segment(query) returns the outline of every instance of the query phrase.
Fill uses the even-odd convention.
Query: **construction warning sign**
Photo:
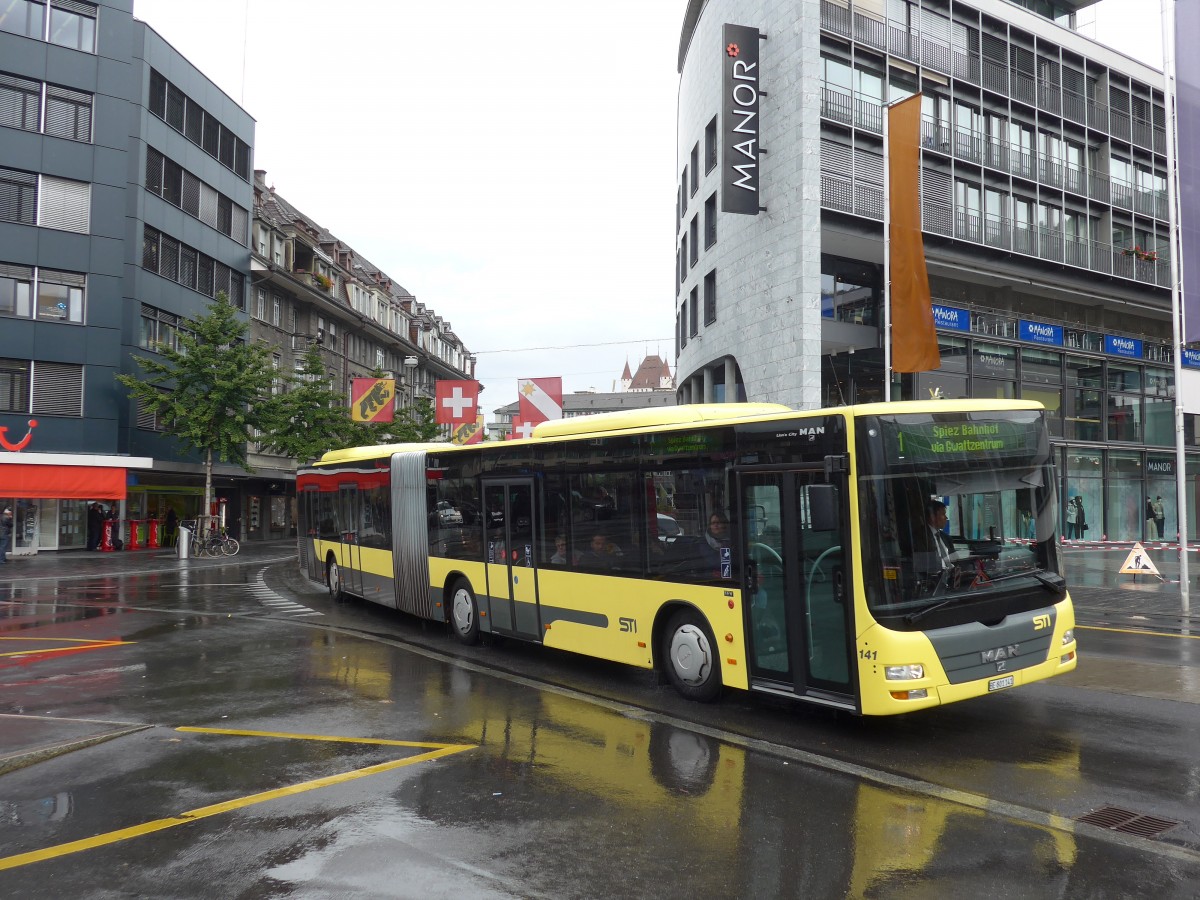
[[[1151,574],[1161,577],[1159,572],[1139,541],[1133,547],[1120,570],[1119,574]]]

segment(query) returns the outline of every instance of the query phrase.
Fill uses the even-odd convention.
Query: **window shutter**
[[[36,131],[38,130],[38,111],[41,86],[40,82],[5,74],[0,74],[0,126]]]
[[[138,398],[137,403],[137,428],[141,430],[156,430],[156,417],[154,413],[147,408],[146,401],[142,398]]]
[[[158,71],[152,69],[150,75],[148,106],[150,112],[161,119],[165,119],[167,81]]]
[[[52,415],[78,417],[82,416],[83,376],[83,367],[79,365],[35,361],[33,365],[33,394],[32,413],[36,415]]]
[[[0,168],[0,220],[21,224],[34,225],[36,220],[37,175],[9,169]]]
[[[86,233],[90,226],[90,185],[85,182],[79,182],[47,176],[41,176],[39,204],[38,224],[43,227]]]
[[[92,95],[54,86],[47,86],[45,133],[74,140],[87,142],[91,140]]]
[[[247,242],[248,211],[235,203],[232,208],[232,222],[231,237],[244,247]]]
[[[160,233],[146,225],[144,229],[142,267],[157,274],[159,268],[160,248]]]
[[[163,155],[151,147],[147,147],[145,178],[146,189],[160,197],[163,192],[163,171],[164,159]]]
[[[200,213],[201,181],[185,169],[182,174],[183,181],[182,194],[182,210],[198,218]]]
[[[4,412],[27,413],[29,409],[29,362],[24,360],[8,359],[0,359],[0,411]]]
[[[218,192],[202,182],[200,188],[199,217],[201,221],[215,228],[217,224]]]

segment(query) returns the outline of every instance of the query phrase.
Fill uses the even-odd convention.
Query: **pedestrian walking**
[[[6,556],[10,546],[13,529],[13,517],[11,508],[6,507],[0,515],[0,564],[7,564]]]
[[[1159,539],[1164,539],[1167,537],[1165,527],[1165,507],[1161,495],[1157,495],[1153,505],[1153,509],[1157,532]]]
[[[87,540],[86,549],[90,551],[97,550],[101,542],[104,517],[101,506],[98,502],[92,502],[87,508]]]
[[[1068,499],[1066,511],[1066,539],[1073,539],[1077,537],[1077,531],[1078,509],[1074,497]]]
[[[1078,495],[1075,497],[1076,511],[1076,521],[1077,535],[1079,539],[1085,539],[1088,526],[1085,508],[1082,496]]]
[[[1145,509],[1146,536],[1147,540],[1158,540],[1157,525],[1157,521],[1152,501],[1147,497]]]

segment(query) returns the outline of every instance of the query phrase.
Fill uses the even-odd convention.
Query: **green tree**
[[[212,493],[212,469],[214,457],[252,471],[247,460],[247,449],[253,429],[268,430],[271,424],[271,385],[275,374],[267,346],[246,341],[247,324],[237,318],[236,311],[225,293],[220,291],[205,316],[186,320],[179,330],[179,349],[163,347],[157,356],[134,356],[142,375],[117,374],[117,381],[126,387],[141,409],[156,414],[167,433],[177,438],[186,448],[198,451],[204,456],[205,474],[204,511],[210,508]]]
[[[303,368],[289,378],[286,392],[274,398],[271,407],[271,426],[268,433],[259,438],[265,447],[292,458],[302,465],[317,459],[326,451],[373,442],[359,424],[351,421],[344,395],[330,388],[328,375],[319,351],[314,344],[305,354]]]

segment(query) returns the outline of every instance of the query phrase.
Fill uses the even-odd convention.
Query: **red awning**
[[[32,464],[28,465],[0,464],[0,498],[105,500],[124,500],[127,493],[125,468]]]

